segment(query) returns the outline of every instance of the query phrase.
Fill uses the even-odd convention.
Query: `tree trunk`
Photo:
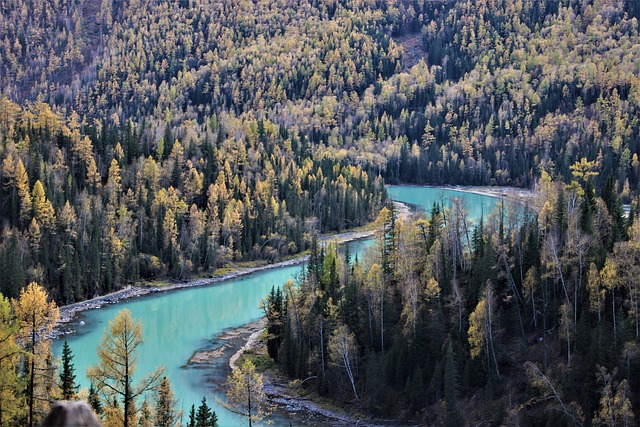
[[[29,426],[33,427],[34,423],[33,417],[34,401],[35,370],[35,353],[36,331],[35,324],[36,326],[35,313],[33,313],[32,318],[32,328],[31,333],[32,337],[31,348],[32,353],[31,362],[30,382],[29,389]]]

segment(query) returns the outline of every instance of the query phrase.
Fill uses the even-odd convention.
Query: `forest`
[[[269,353],[292,379],[318,378],[306,386],[356,412],[450,426],[483,421],[496,425],[631,425],[640,405],[638,388],[638,221],[640,73],[639,2],[619,0],[299,0],[124,0],[0,0],[0,294],[14,302],[35,281],[61,306],[141,282],[204,277],[239,263],[271,263],[308,251],[312,261],[300,279],[268,297]],[[399,217],[387,199],[385,183],[487,185],[535,188],[537,196],[531,206],[505,205],[482,223],[471,226],[460,203],[450,210],[438,205],[427,216]],[[376,250],[359,260],[317,244],[317,235],[373,223],[379,234]]]
[[[341,255],[335,246],[314,247],[308,266],[297,280],[271,292],[265,302],[268,353],[286,375],[316,395],[328,398],[348,412],[381,419],[400,418],[410,425],[579,426],[633,426],[640,406],[639,390],[640,347],[638,343],[640,319],[640,220],[633,210],[627,219],[621,215],[619,199],[612,184],[597,194],[589,184],[596,174],[576,165],[571,186],[556,182],[544,174],[535,200],[530,204],[501,202],[485,221],[473,224],[460,198],[449,210],[435,204],[429,214],[418,213],[402,218],[391,205],[383,208],[376,222],[377,242],[363,257],[354,259],[348,251]]]
[[[46,284],[53,298],[62,305],[110,292],[136,281],[168,277],[183,280],[198,274],[210,274],[227,262],[262,259],[269,261],[305,251],[314,233],[355,227],[367,222],[386,198],[382,179],[357,166],[329,159],[312,159],[305,138],[285,137],[286,132],[267,120],[246,123],[247,135],[238,142],[226,132],[213,115],[203,126],[204,139],[181,143],[167,126],[157,146],[147,152],[140,144],[138,128],[129,122],[122,142],[98,123],[83,135],[77,114],[64,119],[40,102],[23,109],[5,98],[0,108],[7,112],[4,128],[11,137],[5,137],[0,210],[3,219],[0,290],[5,296],[16,297],[23,283],[31,280]],[[109,163],[103,175],[101,165]]]
[[[66,425],[85,425],[112,427],[174,427],[181,424],[184,417],[187,427],[218,427],[217,413],[211,410],[204,397],[197,409],[193,403],[187,417],[184,411],[184,401],[181,410],[163,366],[142,377],[136,374],[139,349],[144,342],[142,321],[134,318],[128,309],[120,310],[104,331],[101,342],[97,349],[98,362],[86,371],[91,386],[80,389],[73,352],[65,339],[59,359],[53,355],[51,334],[60,318],[60,310],[45,289],[35,281],[20,291],[19,298],[10,299],[0,295],[0,426],[11,426]],[[67,412],[61,417],[50,419],[47,415],[55,402],[64,405],[74,400],[85,402],[95,414],[93,421],[77,409]],[[240,369],[236,376],[242,379],[250,373]]]
[[[240,1],[190,0],[176,2],[46,1],[29,11],[22,0],[2,0],[0,67],[0,136],[2,232],[0,238],[1,293],[13,298],[28,281],[43,283],[60,305],[77,301],[141,280],[178,279],[207,275],[230,262],[260,260],[271,262],[309,249],[314,233],[356,227],[374,219],[386,200],[384,182],[533,186],[544,172],[559,181],[571,182],[571,166],[583,159],[597,164],[592,186],[601,191],[610,178],[623,203],[629,203],[638,188],[638,24],[633,1],[465,1],[461,2],[401,1],[303,1],[298,4],[273,0]]]

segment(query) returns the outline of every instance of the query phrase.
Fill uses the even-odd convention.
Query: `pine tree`
[[[192,404],[189,414],[189,422],[187,423],[187,427],[195,427],[195,405]]]
[[[79,386],[75,382],[76,377],[75,372],[75,368],[73,364],[73,355],[67,341],[65,340],[63,345],[61,363],[62,370],[60,373],[60,386],[62,393],[62,398],[65,400],[69,400],[73,399],[77,392]]]
[[[206,402],[206,397],[203,397],[201,404],[198,408],[197,412],[195,416],[195,423],[194,427],[218,427],[218,422],[216,413],[210,409]]]

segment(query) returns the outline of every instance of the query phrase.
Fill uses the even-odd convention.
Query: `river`
[[[205,287],[188,288],[165,293],[155,294],[80,313],[70,324],[76,332],[65,337],[73,352],[77,378],[82,387],[89,387],[85,369],[97,362],[96,348],[109,321],[114,318],[117,312],[125,308],[132,312],[133,317],[142,321],[144,342],[140,348],[136,376],[147,374],[159,366],[164,366],[178,401],[178,408],[184,410],[183,424],[187,422],[189,410],[192,404],[198,406],[203,396],[207,397],[207,402],[217,413],[220,426],[244,425],[244,420],[215,403],[215,398],[224,399],[217,385],[222,383],[226,374],[224,370],[186,365],[193,353],[203,348],[211,347],[212,340],[223,331],[249,323],[261,317],[260,302],[274,286],[281,286],[301,271],[301,264],[265,270]],[[463,198],[472,220],[490,212],[498,201],[495,197],[434,187],[402,186],[387,186],[391,198],[429,211],[434,202],[449,204],[451,197]],[[276,412],[274,421],[278,425],[312,425],[323,423],[305,420],[295,414]],[[352,255],[361,253],[371,244],[371,240],[349,242]],[[59,354],[62,346],[62,338],[53,342],[54,353]]]

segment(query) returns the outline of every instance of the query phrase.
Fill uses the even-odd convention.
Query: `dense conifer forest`
[[[364,257],[355,258],[347,251],[341,255],[335,246],[314,248],[308,266],[296,282],[290,280],[282,291],[274,289],[266,300],[267,350],[285,374],[313,392],[366,417],[400,417],[410,423],[430,425],[625,426],[635,425],[634,416],[639,411],[639,363],[640,221],[634,213],[624,219],[612,184],[598,196],[590,185],[592,178],[575,169],[572,185],[556,184],[544,173],[537,196],[530,204],[501,202],[485,221],[472,223],[461,199],[450,210],[434,205],[430,213],[400,218],[391,205],[383,208],[376,222],[377,242]]]
[[[543,171],[557,180],[570,182],[572,165],[583,159],[597,164],[593,187],[602,189],[611,177],[617,194],[628,203],[638,186],[638,14],[633,2],[482,1],[444,2],[424,1],[217,1],[45,1],[30,9],[26,2],[3,0],[0,27],[2,175],[2,293],[13,297],[29,279],[44,283],[57,301],[64,304],[114,290],[132,281],[162,277],[183,278],[209,272],[229,261],[278,258],[308,249],[313,233],[355,227],[373,219],[385,201],[383,182],[491,184],[532,187]]]
[[[269,353],[293,379],[318,378],[305,386],[365,414],[455,426],[486,420],[495,425],[631,425],[640,408],[638,369],[638,181],[640,177],[640,39],[638,2],[618,0],[299,0],[75,0],[0,0],[0,294],[17,302],[28,283],[37,282],[61,306],[145,280],[190,279],[239,262],[273,262],[309,249],[312,261],[298,282],[268,296]],[[399,218],[388,202],[384,183],[506,185],[536,189],[536,200],[527,207],[504,205],[487,220],[471,226],[460,203],[449,211],[438,205],[426,216]],[[358,260],[316,244],[316,234],[354,228],[374,221],[379,234],[376,250]],[[2,312],[13,319],[8,298]]]

